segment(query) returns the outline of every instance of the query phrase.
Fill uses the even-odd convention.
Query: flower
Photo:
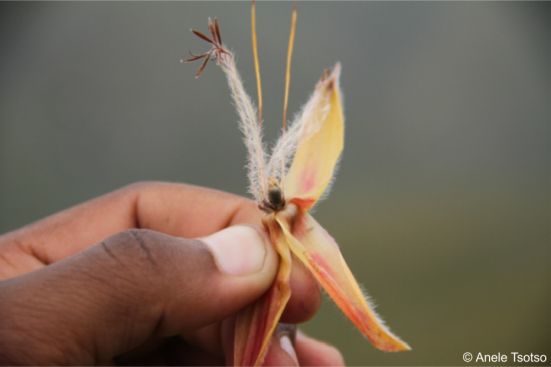
[[[204,60],[199,69],[197,75],[202,73],[209,59],[213,58],[226,74],[233,100],[240,118],[240,126],[248,152],[248,162],[250,190],[259,204],[259,208],[266,212],[263,222],[272,244],[279,255],[280,263],[275,281],[267,293],[255,303],[241,311],[236,320],[234,339],[234,365],[261,365],[268,350],[270,341],[291,294],[289,280],[293,261],[301,261],[342,311],[375,347],[384,351],[403,351],[411,348],[389,330],[375,313],[347,265],[336,242],[308,212],[328,190],[344,145],[344,119],[339,82],[341,67],[339,63],[330,71],[326,71],[316,86],[314,92],[298,116],[288,129],[284,129],[268,160],[262,140],[262,115],[258,113],[244,88],[236,67],[234,55],[222,44],[218,21],[209,19],[210,37],[198,31],[193,31],[197,36],[211,44],[211,49],[201,55],[193,56],[186,61]],[[296,10],[294,10],[289,46],[285,94],[287,98],[290,78],[290,64],[296,21]],[[259,92],[259,106],[261,99],[258,58],[255,47],[254,52]],[[256,47],[255,18],[255,7],[253,2],[252,14],[253,28],[253,46]],[[287,100],[284,101],[284,126],[286,126],[286,112]]]

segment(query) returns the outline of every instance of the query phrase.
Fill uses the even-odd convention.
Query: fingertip
[[[345,361],[340,351],[335,347],[327,343],[317,340],[306,335],[299,330],[297,333],[295,348],[301,366],[345,366]]]
[[[202,239],[211,252],[218,268],[222,273],[229,275],[244,276],[254,274],[260,271],[264,265],[267,255],[267,247],[263,238],[259,233],[250,227],[246,226],[233,226],[224,229]]]
[[[279,336],[273,336],[268,351],[264,360],[262,364],[264,366],[299,366],[299,362],[298,357],[293,345],[292,341],[288,335],[283,335]]]
[[[235,211],[231,219],[231,225],[249,225],[253,226],[259,230],[263,227],[262,222],[263,214],[258,207],[257,203],[251,200],[237,196],[236,201],[238,210]]]
[[[260,231],[251,226],[245,225],[236,225],[224,229],[201,239],[213,256],[214,260],[219,271],[225,275],[236,276],[259,276],[260,280],[271,281],[277,270],[277,256],[266,236]]]

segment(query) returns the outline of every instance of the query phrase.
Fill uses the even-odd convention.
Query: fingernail
[[[286,333],[285,335],[281,336],[279,340],[281,349],[286,352],[293,361],[298,365],[298,359],[297,355],[290,338]]]
[[[253,228],[248,226],[232,226],[201,239],[209,248],[220,271],[230,275],[249,275],[257,272],[262,269],[266,255],[266,242],[262,235]]]

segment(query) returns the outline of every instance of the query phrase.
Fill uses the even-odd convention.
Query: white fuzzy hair
[[[239,117],[239,127],[243,135],[244,142],[248,153],[247,167],[249,184],[249,191],[258,202],[262,202],[266,195],[267,186],[266,171],[266,157],[265,148],[263,142],[261,125],[258,119],[257,110],[245,89],[239,73],[237,69],[234,55],[229,51],[217,60],[219,64],[226,75],[232,98]]]
[[[284,131],[274,146],[267,168],[268,175],[275,178],[282,184],[292,158],[300,141],[302,141],[318,131],[330,110],[330,103],[329,96],[324,91],[324,82],[331,78],[337,82],[340,71],[340,64],[336,64],[330,77],[322,79],[318,82],[314,91],[307,102],[299,113],[294,118],[288,130]]]
[[[266,199],[269,178],[273,178],[282,185],[286,173],[289,168],[290,163],[299,143],[320,129],[325,118],[330,109],[330,103],[328,95],[324,91],[324,82],[331,78],[338,82],[338,75],[340,71],[340,64],[336,65],[330,77],[322,79],[316,86],[314,92],[302,109],[294,118],[288,129],[282,133],[273,148],[271,156],[268,162],[265,147],[263,141],[262,130],[258,115],[257,110],[245,89],[236,65],[234,53],[227,51],[216,60],[226,75],[232,98],[239,117],[239,127],[243,135],[244,142],[248,153],[247,166],[249,185],[249,191],[259,204]]]
[[[299,142],[319,130],[321,124],[329,110],[329,101],[321,101],[323,94],[316,89],[302,110],[295,117],[287,130],[284,131],[274,146],[270,159],[267,166],[268,175],[275,178],[280,182],[283,180],[290,163],[291,159],[295,152]],[[318,110],[319,104],[323,104],[323,108]]]

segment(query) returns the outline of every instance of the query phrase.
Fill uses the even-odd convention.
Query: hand
[[[233,318],[240,309],[258,299],[271,285],[277,268],[277,255],[263,237],[260,222],[261,214],[254,203],[244,198],[208,189],[177,184],[147,183],[133,185],[87,202],[0,237],[0,363],[9,364],[195,364],[224,364],[231,361]],[[343,365],[343,359],[335,348],[299,333],[293,346],[287,334],[275,335],[266,360],[267,364],[288,365]],[[284,322],[299,323],[311,317],[320,305],[319,287],[298,262],[293,268],[291,284],[293,295],[283,317]]]

